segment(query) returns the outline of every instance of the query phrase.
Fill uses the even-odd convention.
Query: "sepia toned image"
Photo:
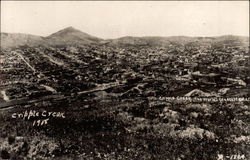
[[[0,159],[21,160],[140,160],[250,160],[250,84],[249,1],[1,1],[0,99]]]

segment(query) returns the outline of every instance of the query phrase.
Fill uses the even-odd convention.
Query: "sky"
[[[35,34],[33,35],[47,36],[64,28],[71,26],[82,31],[95,36],[106,39],[111,38],[116,38],[124,36],[207,36],[232,35],[236,35],[249,36],[249,1],[91,1],[5,1],[1,1],[1,32]]]

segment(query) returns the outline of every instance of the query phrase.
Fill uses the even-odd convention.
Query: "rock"
[[[196,138],[202,139],[204,138],[213,139],[215,138],[215,134],[214,133],[200,128],[196,128],[193,126],[194,127],[189,127],[184,130],[180,131],[177,131],[176,134],[179,138],[198,139]]]
[[[202,91],[198,89],[195,89],[191,91],[184,96],[189,97],[195,97],[193,96],[202,97],[210,97],[211,95],[212,94],[208,93]]]
[[[167,108],[164,108],[163,111],[162,115],[163,113],[163,119],[167,119],[168,121],[173,123],[177,123],[179,118],[179,113],[176,111],[171,110]]]
[[[191,117],[196,118],[197,118],[199,114],[195,112],[191,112],[190,115]]]
[[[231,88],[222,88],[218,90],[218,93],[221,95],[225,95],[230,89]]]

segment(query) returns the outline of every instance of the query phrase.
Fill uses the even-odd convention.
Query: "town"
[[[1,156],[14,159],[31,158],[49,158],[54,157],[63,158],[70,156],[83,157],[83,159],[97,158],[103,159],[215,159],[220,154],[228,155],[237,154],[250,158],[249,149],[250,138],[249,125],[250,69],[249,38],[237,36],[223,36],[219,37],[127,37],[111,40],[98,40],[98,42],[86,44],[46,44],[46,42],[34,46],[24,45],[2,48],[0,55],[1,76],[0,81],[0,121],[4,122],[1,128],[1,142],[6,145],[2,147]],[[56,34],[72,33],[79,32],[72,28],[68,28]],[[19,147],[15,150],[10,149],[14,144]],[[28,110],[33,112],[30,116],[24,112]],[[19,120],[26,117],[34,121]],[[42,149],[50,146],[48,150]]]

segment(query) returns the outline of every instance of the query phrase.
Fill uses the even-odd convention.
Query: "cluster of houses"
[[[20,54],[14,54],[10,51],[1,51],[0,59],[1,73],[1,82],[0,80],[1,89],[5,91],[3,97],[13,94],[22,96],[26,95],[16,93],[17,91],[31,93],[30,95],[48,94],[52,91],[47,89],[49,87],[60,93],[66,93],[77,92],[95,87],[100,84],[116,82],[132,79],[136,77],[143,77],[141,81],[151,79],[151,81],[159,81],[161,85],[168,84],[177,84],[171,86],[182,86],[211,87],[215,87],[219,88],[228,87],[246,87],[249,83],[249,67],[250,62],[248,52],[241,48],[230,48],[224,47],[216,50],[210,46],[206,47],[202,46],[188,48],[183,47],[179,48],[173,45],[164,47],[140,46],[130,46],[122,47],[106,45],[91,45],[87,46],[68,46],[59,48],[53,47],[46,47],[22,48],[16,51]],[[20,85],[22,89],[12,89],[17,83],[26,85]],[[161,90],[162,86],[158,85],[153,89]],[[34,91],[24,86],[33,86]]]

